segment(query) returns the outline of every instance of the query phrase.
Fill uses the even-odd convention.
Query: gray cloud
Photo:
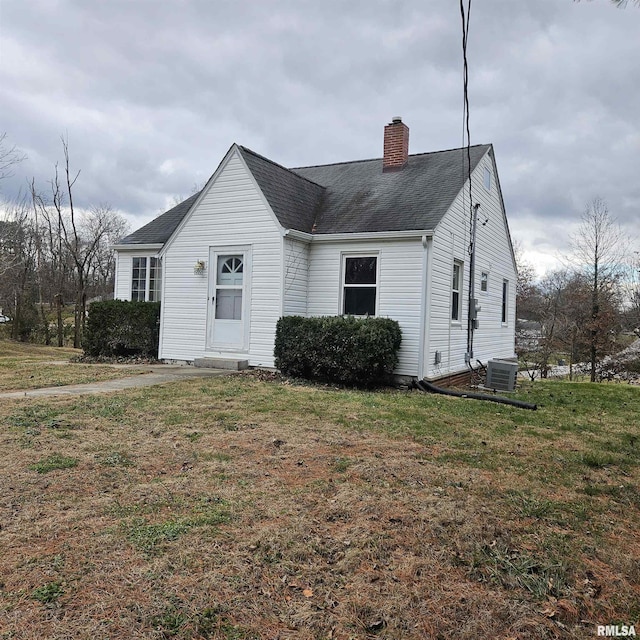
[[[81,205],[107,201],[140,225],[211,174],[230,145],[237,141],[283,164],[292,166],[380,156],[383,125],[394,115],[401,115],[411,128],[412,153],[459,146],[462,141],[462,98],[461,27],[457,4],[447,0],[322,0],[273,0],[259,3],[246,0],[202,0],[85,2],[81,0],[3,0],[0,19],[0,129],[30,157],[1,188],[11,198],[32,174],[43,185],[50,179],[55,161],[61,158],[60,134],[68,134],[73,166],[82,169],[77,196]],[[615,9],[605,0],[579,3],[551,0],[523,3],[506,0],[486,0],[473,4],[469,47],[472,142],[493,142],[514,237],[521,237],[526,249],[546,253],[567,248],[564,230],[578,219],[586,203],[598,194],[608,201],[611,210],[637,237],[640,200],[638,115],[640,111],[639,8]]]

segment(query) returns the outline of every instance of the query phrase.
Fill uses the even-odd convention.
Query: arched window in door
[[[239,255],[218,255],[216,290],[215,311],[215,318],[225,320],[242,320],[242,314],[243,272],[244,268],[243,257]]]

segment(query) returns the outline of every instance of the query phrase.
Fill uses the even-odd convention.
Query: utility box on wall
[[[507,391],[513,391],[515,388],[518,370],[518,363],[509,361],[495,359],[488,361],[486,387],[492,389]]]

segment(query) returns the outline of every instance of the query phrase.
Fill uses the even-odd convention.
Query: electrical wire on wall
[[[466,164],[464,154],[462,158],[462,172],[463,182],[468,181],[469,211],[469,239],[468,252],[470,257],[467,335],[467,362],[470,362],[473,356],[473,333],[475,325],[475,311],[471,306],[476,304],[473,297],[474,289],[474,269],[471,268],[475,258],[475,220],[478,208],[474,206],[473,200],[471,178],[470,127],[469,99],[468,90],[468,63],[467,52],[471,6],[471,0],[467,0],[465,9],[465,0],[460,0],[460,9],[462,24],[463,83],[463,120],[462,147],[466,149]],[[463,190],[462,198],[463,204],[463,209],[466,209],[465,195]]]

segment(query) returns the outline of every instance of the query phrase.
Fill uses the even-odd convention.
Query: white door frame
[[[223,246],[210,246],[209,251],[207,322],[205,350],[211,352],[227,351],[232,352],[249,352],[249,338],[251,295],[251,245],[225,245]],[[242,307],[241,315],[242,329],[242,335],[238,342],[232,343],[216,342],[215,327],[215,303],[218,267],[218,257],[223,255],[241,255],[243,260]]]

